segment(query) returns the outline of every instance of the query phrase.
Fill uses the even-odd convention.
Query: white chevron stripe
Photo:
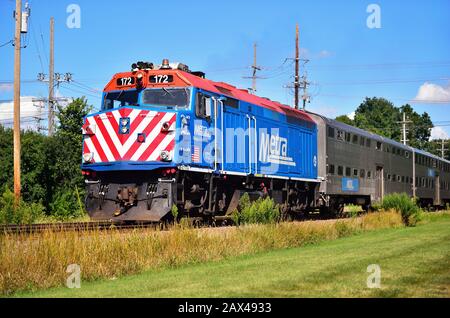
[[[147,135],[145,143],[142,144],[131,158],[132,161],[137,161],[140,157],[150,145],[152,142],[158,135],[161,131],[162,122],[163,123],[170,120],[176,114],[170,113],[165,113],[165,114],[158,123],[152,131]]]
[[[100,145],[108,160],[109,161],[115,161],[115,159],[107,143],[104,138],[102,133],[101,132],[95,134]],[[95,124],[95,120],[94,117],[89,117],[88,119],[90,123],[91,124]]]
[[[170,142],[174,140],[175,134],[174,132],[170,132],[160,143],[155,149],[151,155],[145,160],[148,161],[155,161],[160,155],[162,150],[164,150],[170,143]]]
[[[90,151],[91,152],[95,155],[94,156],[93,158],[96,163],[102,162],[99,155],[98,154],[97,150],[94,145],[92,141],[89,136],[89,138],[85,138],[85,142]]]
[[[123,157],[126,152],[129,148],[129,147],[124,150],[124,148],[122,144],[117,135],[118,132],[113,128],[109,120],[104,120],[103,123],[104,124],[108,134],[112,140],[114,145],[120,156],[121,157]],[[130,118],[130,123],[136,118],[141,111],[134,108],[128,117]],[[112,114],[117,123],[120,123],[121,116],[119,111],[117,110],[112,112]],[[133,138],[129,138],[126,142],[133,142]]]
[[[135,137],[131,136],[130,137],[125,143],[122,147],[121,157],[122,156],[123,157],[133,145],[136,141],[136,137],[138,132],[139,133],[145,130],[145,129],[153,118],[159,113],[155,111],[152,111],[147,114],[141,114],[145,117],[140,124],[139,124],[134,133]]]

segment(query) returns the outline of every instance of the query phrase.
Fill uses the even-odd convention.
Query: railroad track
[[[67,231],[78,231],[113,230],[141,229],[148,228],[167,230],[166,224],[158,222],[138,223],[131,223],[107,221],[90,221],[86,222],[72,222],[52,223],[30,224],[0,224],[0,235],[9,234],[23,234],[38,233],[46,231],[60,232]],[[318,214],[313,214],[296,219],[298,221],[305,221],[320,220],[333,219],[333,217],[322,216]],[[219,223],[213,222],[212,224],[192,223],[193,227],[213,227],[228,226],[225,224],[220,222],[224,221],[217,219]],[[194,221],[198,218],[192,218],[191,221]]]
[[[116,229],[120,230],[142,228],[154,228],[159,227],[157,223],[134,224],[120,223],[109,221],[91,221],[87,222],[75,222],[53,223],[31,224],[12,224],[0,225],[0,235],[7,234],[20,234],[39,233],[45,231],[52,231],[56,232],[61,231],[83,231],[106,230],[111,230]]]

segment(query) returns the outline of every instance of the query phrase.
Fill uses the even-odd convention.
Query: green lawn
[[[216,262],[183,266],[178,268],[150,271],[140,274],[112,280],[83,283],[80,289],[58,288],[30,293],[16,294],[22,297],[450,297],[450,215],[444,215],[426,224],[411,228],[380,230],[309,246],[240,257]],[[365,285],[368,275],[366,271],[369,264],[379,264],[381,268],[381,289],[370,289]]]

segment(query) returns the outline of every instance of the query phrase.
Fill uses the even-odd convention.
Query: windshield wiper
[[[162,87],[162,90],[168,94],[173,98],[175,96],[171,93],[169,93],[171,92],[164,87]]]

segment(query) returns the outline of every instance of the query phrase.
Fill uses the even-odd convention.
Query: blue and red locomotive
[[[279,204],[284,214],[297,214],[318,208],[323,212],[340,213],[346,203],[360,204],[367,209],[372,202],[381,200],[386,193],[405,192],[419,199],[423,205],[441,206],[450,202],[450,162],[425,152],[313,113],[297,110],[274,101],[256,96],[226,83],[207,80],[203,72],[191,72],[185,64],[164,62],[158,66],[142,62],[132,65],[132,71],[116,74],[104,89],[101,112],[86,116],[83,128],[83,140],[82,171],[86,178],[87,193],[86,207],[91,218],[121,221],[160,221],[172,216],[171,211],[175,205],[182,214],[205,219],[227,219],[238,206],[240,197],[247,192],[251,197],[270,196]]]
[[[86,116],[83,128],[83,173],[86,177],[87,190],[86,207],[92,219],[158,221],[168,215],[174,205],[189,215],[206,217],[227,216],[236,208],[240,197],[245,192],[255,195],[269,193],[280,203],[286,203],[286,208],[306,209],[314,200],[314,191],[319,181],[317,177],[317,128],[315,122],[306,113],[267,99],[256,96],[228,84],[205,79],[203,73],[189,71],[188,67],[179,63],[171,64],[165,59],[162,65],[155,67],[150,63],[133,64],[131,72],[117,73],[104,89],[101,112]]]

